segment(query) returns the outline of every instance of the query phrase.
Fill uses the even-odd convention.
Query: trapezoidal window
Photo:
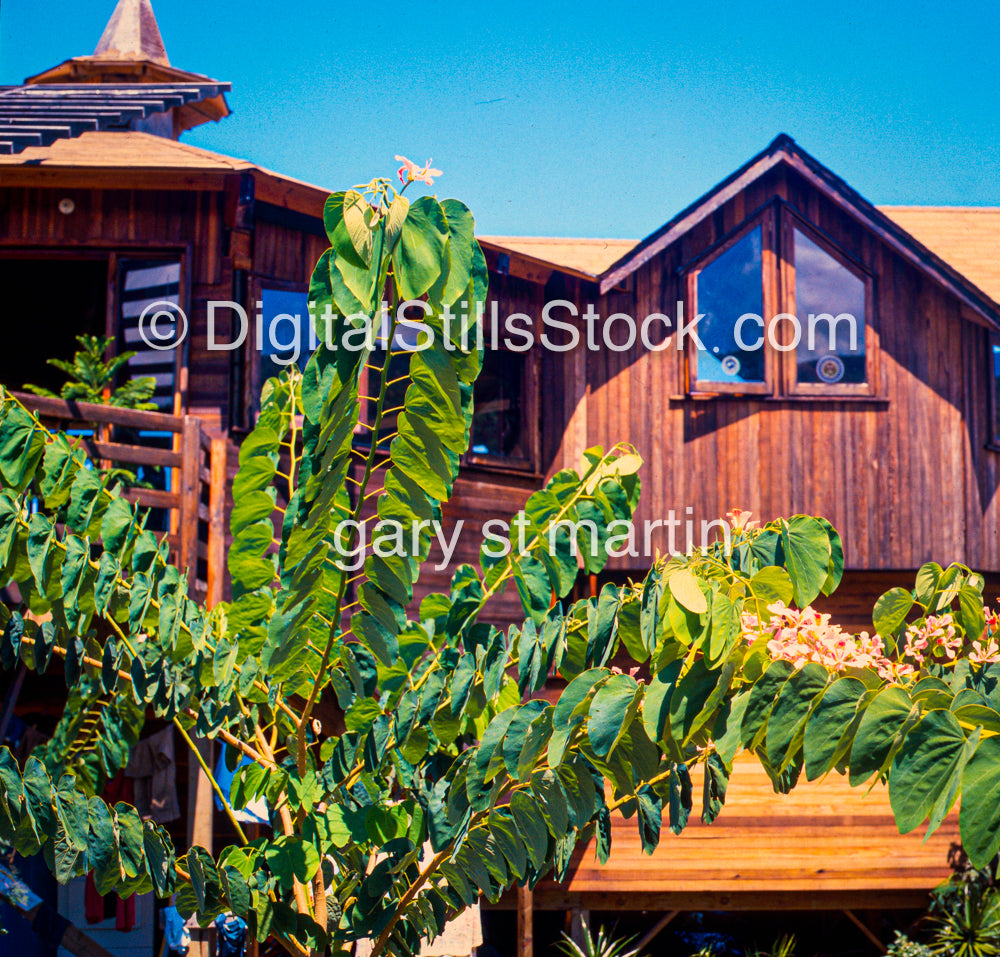
[[[693,339],[691,354],[692,386],[695,391],[753,393],[769,392],[767,355],[764,349],[749,349],[744,346],[756,337],[756,326],[751,323],[748,329],[745,315],[763,315],[765,311],[764,259],[766,235],[770,233],[769,222],[760,222],[728,241],[700,268],[690,274],[689,297],[697,314],[702,316],[695,328],[703,348],[699,348]]]
[[[794,369],[789,370],[789,393],[830,395],[835,392],[870,394],[872,378],[866,340],[866,326],[869,310],[869,281],[861,271],[851,267],[824,242],[813,238],[797,225],[791,224],[786,233],[791,232],[791,270],[794,276],[793,300],[788,311],[797,317],[798,342],[794,354]]]
[[[874,357],[876,338],[872,328],[872,278],[810,225],[782,205],[777,203],[709,250],[687,273],[688,326],[697,316],[696,335],[688,339],[688,383],[692,393],[830,397],[875,395]]]

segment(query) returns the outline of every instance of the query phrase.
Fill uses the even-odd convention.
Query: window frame
[[[247,291],[249,301],[246,305],[248,320],[247,338],[238,351],[241,355],[240,360],[246,371],[241,389],[243,397],[244,406],[248,412],[247,430],[252,428],[260,411],[260,394],[265,380],[263,374],[263,353],[257,340],[257,320],[258,308],[257,303],[262,301],[264,289],[280,292],[299,293],[308,295],[309,284],[305,282],[275,279],[255,274],[248,275]]]
[[[865,316],[864,327],[865,362],[865,383],[799,383],[798,378],[797,349],[784,353],[784,392],[787,396],[826,398],[841,396],[862,397],[874,397],[878,395],[877,371],[878,336],[872,321],[875,307],[874,276],[872,272],[847,254],[820,230],[788,206],[781,207],[781,237],[779,265],[780,272],[781,300],[787,308],[786,312],[798,316],[797,308],[794,254],[794,230],[798,230],[823,251],[863,283]]]
[[[998,395],[998,385],[1000,378],[997,374],[995,367],[994,349],[1000,349],[1000,334],[991,330],[986,333],[987,349],[987,364],[989,394],[988,413],[989,417],[988,430],[988,439],[985,444],[987,449],[1000,453],[1000,395]]]
[[[798,383],[797,348],[782,352],[774,349],[765,339],[764,383],[727,383],[699,379],[697,372],[698,348],[689,340],[683,353],[685,392],[690,397],[744,396],[775,400],[804,399],[826,400],[879,398],[881,394],[878,373],[879,338],[876,327],[876,277],[870,269],[840,248],[834,240],[779,198],[775,198],[679,269],[689,317],[698,315],[697,283],[699,275],[707,266],[758,226],[762,226],[762,298],[765,323],[770,323],[774,316],[782,314],[797,315],[795,298],[794,229],[798,229],[825,252],[865,284],[865,319],[864,332],[866,381],[862,383]],[[791,331],[784,322],[777,330],[782,344],[790,344]]]
[[[771,261],[775,255],[774,230],[774,210],[768,208],[751,217],[721,240],[713,244],[686,267],[685,288],[690,320],[698,315],[698,278],[704,269],[759,226],[762,232],[761,270],[762,286],[762,306],[765,320],[774,313],[774,307],[777,297],[773,279],[775,271]],[[698,379],[698,348],[693,340],[686,344],[685,356],[687,365],[686,378],[689,394],[713,394],[766,396],[774,394],[778,376],[777,362],[773,350],[764,346],[764,381],[757,383],[722,382]]]
[[[533,474],[537,472],[539,435],[538,388],[538,373],[537,350],[532,348],[525,351],[511,350],[498,341],[496,350],[522,356],[524,360],[521,381],[521,427],[522,439],[519,444],[524,450],[524,454],[517,457],[478,453],[472,451],[470,430],[470,444],[463,457],[463,465],[470,468],[487,469],[493,471],[508,471],[520,474]]]

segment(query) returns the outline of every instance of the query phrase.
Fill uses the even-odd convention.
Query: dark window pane
[[[704,315],[696,328],[705,350],[697,353],[697,378],[701,381],[725,383],[760,383],[764,381],[764,352],[762,347],[752,351],[739,347],[736,338],[736,323],[746,313],[763,316],[762,250],[762,230],[759,225],[704,267],[697,276],[697,312]],[[747,320],[741,325],[741,338],[746,345],[755,344],[763,331],[757,320]]]
[[[1000,345],[993,344],[992,349],[994,384],[994,439],[1000,442]]]
[[[296,361],[302,369],[306,365],[310,352],[310,320],[306,293],[264,288],[261,292],[261,308],[262,320],[260,350],[261,380],[276,376]],[[254,333],[252,326],[249,334],[253,339]]]
[[[796,310],[802,337],[797,348],[797,378],[799,383],[858,384],[866,382],[865,339],[865,285],[862,280],[796,228],[794,232],[794,249]]]
[[[525,356],[503,350],[486,350],[483,367],[474,389],[474,413],[471,431],[471,454],[504,458],[526,457],[522,444],[522,396]]]

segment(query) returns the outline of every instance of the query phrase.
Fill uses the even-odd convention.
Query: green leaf
[[[265,848],[264,857],[269,868],[285,889],[292,889],[295,879],[307,884],[319,868],[320,858],[316,849],[312,844],[299,837],[282,835]]]
[[[783,686],[767,722],[766,740],[766,751],[769,763],[781,770],[787,767],[795,757],[797,746],[801,746],[800,738],[805,724],[817,700],[829,683],[830,676],[826,669],[817,663],[809,662],[800,670],[794,673]]]
[[[607,756],[621,737],[635,712],[633,705],[637,706],[641,693],[640,688],[635,679],[623,674],[611,676],[596,693],[590,708],[587,734],[595,753],[602,757]]]
[[[831,544],[825,529],[815,518],[797,514],[787,521],[780,521],[785,564],[792,581],[794,601],[798,607],[803,608],[811,603],[819,594],[828,577],[831,557]]]
[[[983,738],[966,766],[962,776],[962,800],[960,812],[960,832],[962,845],[974,867],[985,868],[1000,850],[1000,737]]]
[[[934,562],[930,562],[923,565],[918,571],[915,582],[916,599],[926,606],[930,604],[938,585],[940,579],[943,573],[941,566]]]
[[[544,817],[536,802],[526,791],[518,790],[511,796],[510,808],[513,819],[525,847],[533,868],[540,872],[548,854],[549,831]]]
[[[423,196],[411,204],[401,230],[399,240],[392,252],[392,258],[396,282],[403,300],[417,299],[427,292],[442,273],[442,262],[448,237],[448,224],[444,211],[439,203],[431,197]]]
[[[966,752],[966,737],[956,718],[949,711],[930,711],[909,731],[893,763],[889,776],[889,798],[899,831],[904,834],[912,831],[930,814],[940,796],[949,791],[954,796],[970,752]],[[973,750],[978,740],[978,732],[972,742]]]
[[[982,593],[973,587],[966,585],[960,588],[958,595],[959,600],[958,621],[969,638],[976,639],[981,636],[986,626],[985,619]]]
[[[698,580],[687,567],[680,567],[671,573],[668,580],[668,585],[672,595],[683,607],[696,614],[702,614],[708,610],[707,600],[699,585]]]
[[[842,580],[845,562],[843,544],[839,534],[828,520],[822,517],[816,518],[826,531],[830,546],[830,561],[828,567],[828,576],[821,587],[822,595],[832,595]]]
[[[371,208],[362,195],[354,190],[350,190],[345,193],[343,201],[343,220],[354,249],[365,264],[371,263],[373,243],[373,232],[369,224],[372,213]]]
[[[771,604],[779,601],[786,605],[791,603],[794,590],[791,578],[786,570],[779,566],[768,566],[759,570],[750,580],[750,592],[766,607]]]
[[[897,736],[905,732],[905,726],[913,708],[912,701],[902,688],[890,686],[878,693],[866,710],[856,733],[850,755],[850,785],[856,786],[886,766],[898,741]]]
[[[827,688],[822,698],[806,723],[803,743],[807,780],[812,781],[828,772],[832,766],[836,753],[854,718],[860,701],[866,690],[864,683],[853,677],[845,676],[837,679]]]
[[[896,587],[883,594],[876,602],[873,613],[873,622],[875,629],[880,636],[887,637],[895,634],[904,623],[914,603],[912,593],[902,588]]]

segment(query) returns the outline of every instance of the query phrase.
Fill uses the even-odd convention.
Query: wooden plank
[[[659,891],[637,890],[621,891],[609,883],[599,890],[581,893],[571,891],[560,885],[547,886],[534,891],[534,906],[536,911],[563,911],[577,907],[598,911],[617,911],[633,913],[644,911],[662,912],[665,908],[685,911],[842,911],[847,908],[858,907],[892,910],[925,910],[931,899],[925,889],[907,889],[885,888],[859,892],[851,890],[823,891],[789,891],[780,887],[748,892],[727,890],[671,890]],[[516,911],[516,895],[506,894],[495,904],[484,902],[480,905],[487,910]]]
[[[79,440],[89,457],[96,459],[103,459],[113,463],[134,464],[175,468],[181,464],[181,458],[179,454],[169,450],[148,446],[142,446],[112,442],[98,442],[82,436]]]
[[[196,577],[197,558],[198,507],[200,499],[199,467],[200,463],[200,421],[195,416],[184,416],[180,443],[182,462],[180,473],[180,513],[178,517],[178,530],[180,539],[178,561],[182,570],[186,569],[192,586]]]
[[[49,416],[73,422],[88,423],[98,422],[150,431],[181,432],[182,424],[178,417],[162,413],[118,408],[111,406],[49,398],[21,392],[11,392],[19,401],[41,417]]]
[[[181,496],[177,493],[153,489],[129,488],[124,490],[122,494],[125,499],[144,507],[174,509],[181,506]]]
[[[227,474],[227,439],[218,438],[211,441],[209,497],[207,576],[207,601],[210,608],[223,599],[224,595],[225,567],[225,534]]]

